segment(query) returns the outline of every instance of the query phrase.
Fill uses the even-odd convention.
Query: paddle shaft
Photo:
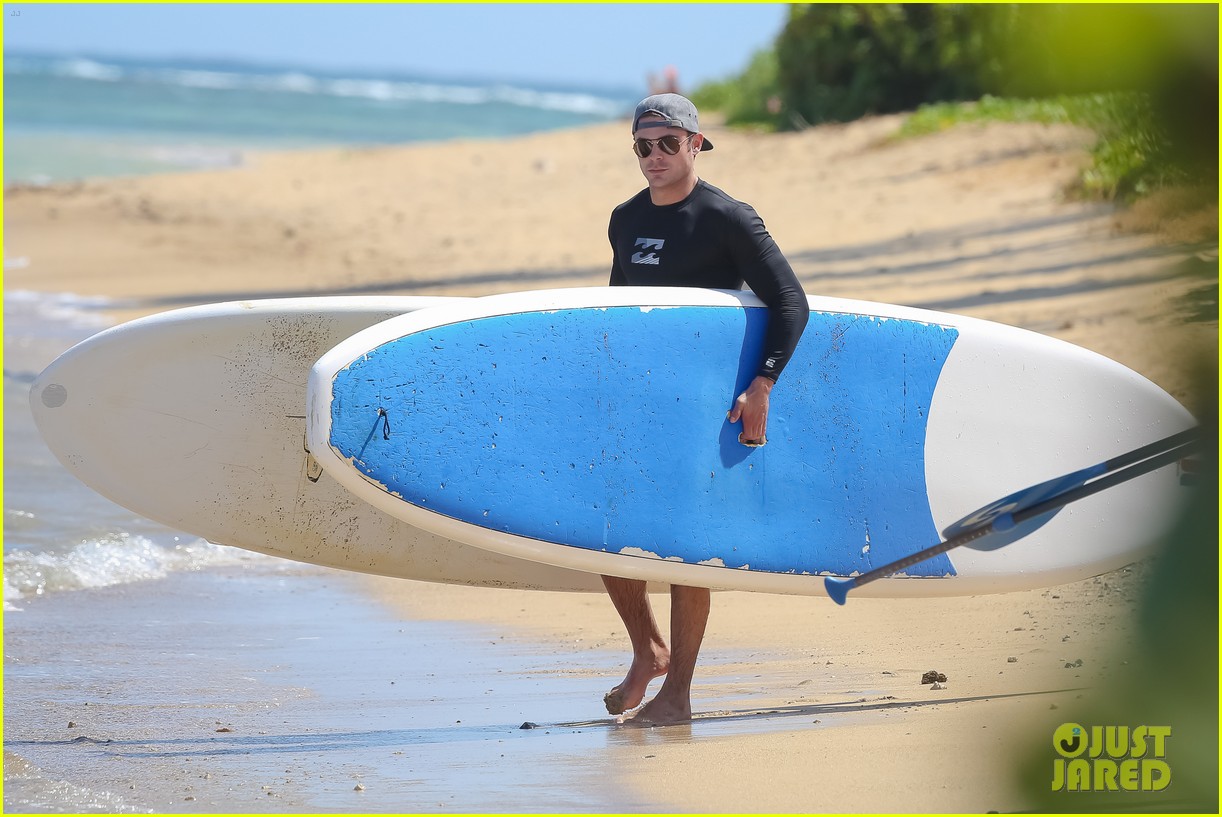
[[[1190,444],[1197,445],[1201,442],[1201,434],[1200,427],[1194,427],[1125,453],[1104,462],[1102,473],[1106,473],[1143,460],[1172,448]]]

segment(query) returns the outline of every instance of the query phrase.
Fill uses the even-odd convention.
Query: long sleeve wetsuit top
[[[690,195],[677,204],[654,206],[647,189],[613,210],[608,228],[613,251],[610,286],[684,286],[736,290],[746,284],[770,308],[763,353],[756,374],[776,380],[792,355],[809,317],[808,301],[790,265],[751,206],[700,180]]]

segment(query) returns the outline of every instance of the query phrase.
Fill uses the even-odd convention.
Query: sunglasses
[[[655,139],[636,138],[633,143],[633,151],[639,158],[647,158],[652,152],[654,145],[658,145],[665,154],[674,155],[678,153],[683,143],[688,141],[697,135],[693,133],[682,139],[674,135],[668,135]]]

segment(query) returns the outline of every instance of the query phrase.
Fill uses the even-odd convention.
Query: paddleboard
[[[454,300],[422,297],[329,297],[235,302],[186,308],[135,320],[99,333],[65,352],[39,375],[31,389],[32,412],[42,437],[66,469],[97,492],[140,515],[209,541],[313,564],[396,577],[458,584],[558,590],[603,591],[599,577],[490,553],[422,531],[359,500],[316,467],[305,448],[305,387],[310,368],[320,355],[351,334],[392,317]]]
[[[1156,385],[1112,360],[1037,333],[961,316],[858,301],[810,298],[811,322],[772,396],[766,447],[744,448],[725,414],[757,367],[768,310],[749,292],[627,287],[544,291],[478,298],[395,318],[356,334],[322,356],[309,376],[307,442],[325,471],[369,504],[425,530],[492,551],[565,568],[713,588],[823,595],[823,575],[854,576],[941,541],[940,530],[1005,494],[1193,426],[1190,414]],[[860,595],[931,596],[989,593],[1053,585],[1099,574],[1136,560],[1169,527],[1182,491],[1173,465],[1068,507],[1024,541],[999,550],[946,553],[861,589]]]

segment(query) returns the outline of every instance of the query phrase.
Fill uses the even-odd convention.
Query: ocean
[[[358,577],[215,545],[143,518],[101,497],[71,476],[43,444],[28,409],[29,387],[38,372],[65,349],[107,326],[105,299],[9,289],[4,290],[4,808],[5,812],[322,811],[624,811],[651,807],[575,766],[614,739],[605,729],[518,730],[522,721],[596,716],[606,678],[548,674],[551,656],[520,648],[488,652],[497,635],[471,625],[402,621],[364,595]],[[201,170],[239,165],[256,151],[497,137],[599,122],[626,115],[639,91],[533,87],[418,77],[328,74],[289,67],[135,61],[71,55],[5,55],[4,185],[42,185],[124,175]],[[5,253],[6,271],[32,263]],[[594,656],[612,667],[623,656]]]
[[[325,72],[293,66],[270,66],[218,61],[151,61],[92,56],[6,53],[4,63],[4,183],[42,184],[83,178],[224,167],[240,164],[250,152],[354,144],[368,145],[470,138],[491,138],[577,126],[627,116],[644,89],[600,89],[500,83],[494,80],[449,80],[400,74]]]

